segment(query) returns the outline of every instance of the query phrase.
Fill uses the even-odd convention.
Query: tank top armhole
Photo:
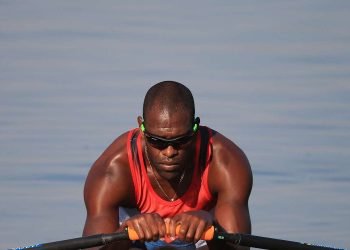
[[[207,128],[209,139],[207,146],[207,151],[206,158],[205,169],[203,173],[203,183],[202,183],[204,188],[205,194],[209,200],[213,199],[213,195],[210,191],[209,186],[209,180],[208,180],[210,168],[211,167],[210,162],[210,160],[212,156],[212,130],[208,128]]]
[[[132,129],[134,130],[129,131],[127,139],[127,151],[129,164],[129,168],[132,176],[133,186],[134,186],[135,200],[137,204],[139,202],[140,192],[138,187],[138,183],[140,183],[140,180],[138,180],[138,176],[137,171],[133,158],[132,141],[134,136],[136,132],[136,129]]]

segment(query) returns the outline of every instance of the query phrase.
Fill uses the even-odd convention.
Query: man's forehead
[[[167,129],[173,130],[173,129],[182,131],[183,132],[187,131],[192,124],[193,120],[193,119],[189,113],[183,111],[179,112],[174,112],[164,109],[162,110],[158,110],[158,112],[150,112],[147,116],[145,123],[149,130],[160,129]]]
[[[193,118],[190,113],[190,112],[187,111],[182,109],[178,109],[156,108],[157,109],[152,109],[147,112],[147,122],[149,119],[150,123],[151,121],[160,122],[160,121],[165,122],[173,122],[180,121],[182,122],[187,121],[191,122]]]

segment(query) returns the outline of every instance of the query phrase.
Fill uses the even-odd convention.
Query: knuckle
[[[137,221],[141,223],[144,223],[146,220],[146,216],[141,216],[137,218]]]
[[[203,229],[207,227],[208,226],[208,222],[207,222],[203,220],[202,220],[198,222],[198,228],[203,228]]]

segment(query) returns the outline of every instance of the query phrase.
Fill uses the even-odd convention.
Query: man
[[[87,177],[84,194],[87,211],[87,216],[83,235],[88,235],[121,231],[128,227],[135,230],[140,239],[138,248],[129,241],[118,242],[103,249],[144,249],[195,249],[195,243],[199,240],[204,231],[213,225],[228,232],[251,233],[251,228],[248,201],[252,186],[252,175],[249,163],[243,151],[231,141],[219,133],[204,126],[199,126],[199,118],[195,118],[195,109],[193,97],[189,89],[178,82],[166,81],[152,86],[146,94],[143,106],[143,117],[138,117],[138,127],[119,136],[102,154],[93,165]],[[136,208],[140,213],[119,223],[119,207]],[[223,245],[218,242],[208,241],[208,249],[236,249],[235,246]],[[163,239],[175,240],[168,244]],[[180,228],[176,235],[176,227]]]

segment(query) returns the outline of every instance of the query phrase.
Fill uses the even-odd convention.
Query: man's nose
[[[170,144],[163,150],[163,154],[168,158],[172,158],[178,154],[178,150],[172,145]]]

